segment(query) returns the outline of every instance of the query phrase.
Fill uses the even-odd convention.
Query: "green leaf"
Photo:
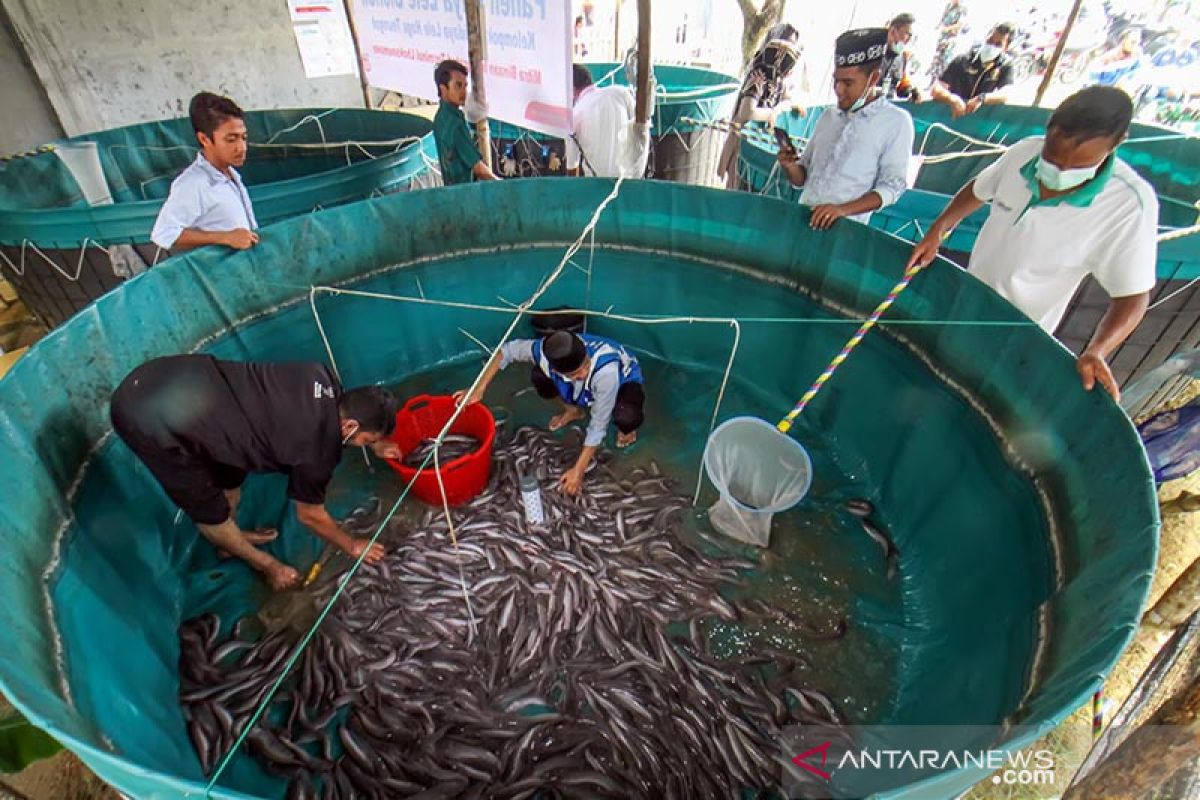
[[[55,754],[63,747],[53,738],[27,721],[21,715],[12,715],[0,719],[0,772],[12,773],[20,771],[32,763]]]

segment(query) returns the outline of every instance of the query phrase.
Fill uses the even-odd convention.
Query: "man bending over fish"
[[[489,362],[476,390],[468,397],[465,390],[456,393],[455,398],[468,404],[481,401],[489,385],[500,370],[514,363],[532,363],[531,381],[539,396],[545,399],[559,398],[564,409],[550,420],[549,429],[554,431],[584,417],[586,408],[592,411],[582,450],[575,464],[562,475],[559,485],[567,494],[574,495],[580,491],[585,473],[596,451],[604,442],[610,422],[617,427],[617,446],[623,448],[633,443],[644,420],[644,395],[641,370],[637,359],[620,344],[602,337],[557,330],[544,339],[511,341],[502,346]]]
[[[300,573],[257,547],[277,537],[277,531],[244,532],[235,520],[242,485],[249,472],[280,472],[288,475],[288,496],[296,503],[298,520],[320,537],[355,558],[367,551],[365,559],[372,564],[384,558],[384,548],[346,533],[324,508],[326,489],[345,446],[371,446],[379,457],[399,457],[397,445],[384,439],[395,426],[396,400],[388,391],[374,386],[344,391],[330,370],[320,363],[244,363],[219,360],[207,355],[182,355],[152,359],[128,374],[111,398],[111,417],[114,429],[151,472],[169,496],[219,550],[242,559],[262,574],[273,589],[285,589],[300,583]]]

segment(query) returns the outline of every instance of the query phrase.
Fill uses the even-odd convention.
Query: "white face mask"
[[[865,106],[875,87],[875,81],[871,80],[862,95],[856,100],[854,102],[848,110],[848,113],[854,113],[860,110]]]
[[[981,45],[979,50],[981,59],[985,62],[989,62],[995,60],[1004,50],[999,46],[985,42],[985,43]]]
[[[901,42],[892,43],[891,48],[895,55],[899,55],[903,54],[906,49],[906,43],[901,41]]]
[[[1039,181],[1047,188],[1053,191],[1066,191],[1077,187],[1091,179],[1096,175],[1102,163],[1088,167],[1069,169],[1062,169],[1047,161],[1040,154],[1036,166],[1036,175]]]

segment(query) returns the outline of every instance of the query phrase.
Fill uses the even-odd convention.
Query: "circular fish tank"
[[[188,117],[123,127],[57,141],[0,163],[0,273],[15,286],[25,304],[49,328],[61,323],[92,300],[168,256],[149,241],[150,231],[175,177],[197,157],[198,145]],[[289,109],[246,112],[249,154],[241,171],[261,226],[316,210],[401,190],[430,179],[437,158],[429,121],[417,115],[356,109]]]
[[[119,789],[139,798],[202,796],[208,784],[181,708],[181,624],[215,613],[223,629],[275,601],[243,564],[220,561],[110,429],[107,400],[136,365],[161,354],[200,352],[237,360],[335,360],[344,385],[388,384],[405,397],[463,388],[512,323],[516,307],[562,266],[537,306],[594,309],[588,330],[621,342],[638,356],[645,376],[646,420],[634,451],[611,456],[605,467],[672,481],[690,501],[711,427],[735,416],[780,419],[900,275],[909,245],[892,236],[843,221],[827,233],[810,230],[804,209],[775,199],[655,182],[623,182],[579,252],[562,260],[614,186],[610,180],[514,181],[389,196],[276,223],[253,252],[194,252],[131,280],[37,344],[0,383],[9,454],[0,465],[6,559],[0,589],[10,613],[0,661],[0,685],[15,706]],[[791,429],[812,459],[812,486],[801,504],[775,516],[767,549],[723,543],[705,518],[717,492],[704,483],[696,506],[683,502],[681,533],[737,549],[743,569],[702,617],[716,659],[733,665],[758,641],[726,604],[750,604],[838,623],[836,635],[775,642],[773,651],[806,662],[802,689],[819,691],[851,726],[977,726],[1001,749],[1027,745],[1085,702],[1118,658],[1137,624],[1154,568],[1158,519],[1153,485],[1136,432],[1108,395],[1081,389],[1069,354],[980,283],[941,262],[920,275]],[[319,557],[318,543],[287,508],[280,476],[251,476],[243,501],[245,524],[280,526],[281,537],[267,548],[303,571]],[[328,508],[342,518],[373,494],[387,502],[401,491],[392,470],[347,452],[330,488]],[[242,748],[210,787],[214,797],[283,797],[289,783]],[[551,410],[527,389],[528,373],[504,372],[487,397],[505,427],[544,425]],[[987,768],[940,765],[879,788],[906,796],[951,797],[987,775]],[[886,558],[855,515],[866,509],[894,550]],[[713,708],[684,709],[704,720]]]

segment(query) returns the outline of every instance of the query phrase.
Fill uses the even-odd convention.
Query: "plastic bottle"
[[[539,485],[534,475],[530,474],[525,474],[520,477],[519,482],[525,513],[526,520],[529,525],[539,525],[543,523],[545,518]]]

